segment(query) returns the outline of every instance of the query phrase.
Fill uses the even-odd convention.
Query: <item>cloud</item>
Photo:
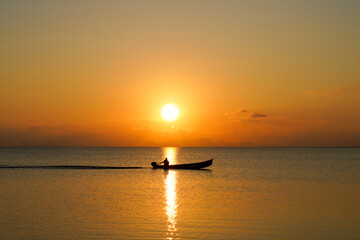
[[[349,86],[340,88],[341,91],[344,92],[353,91],[357,90],[357,87],[352,85]]]
[[[256,113],[256,112],[252,114],[251,117],[254,118],[258,118],[267,117],[267,115],[260,113]]]
[[[314,95],[324,95],[335,94],[339,94],[347,92],[353,92],[358,90],[360,86],[360,83],[356,85],[350,85],[342,87],[341,87],[334,89],[325,88],[321,90],[308,90],[304,91],[305,94]]]
[[[245,108],[240,108],[242,109],[238,109],[232,112],[227,112],[226,111],[225,116],[227,116],[229,122],[233,122],[250,121],[254,121],[254,119],[267,117],[267,115],[262,113],[250,111]]]

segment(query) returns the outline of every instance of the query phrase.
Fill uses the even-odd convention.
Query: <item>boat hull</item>
[[[163,169],[200,169],[211,166],[213,161],[213,159],[208,160],[203,162],[192,163],[188,164],[179,164],[166,166],[162,165],[158,165],[156,162],[152,162],[151,166],[152,165],[154,169],[160,168]]]

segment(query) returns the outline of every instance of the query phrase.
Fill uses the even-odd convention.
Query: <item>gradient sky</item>
[[[201,0],[163,1],[159,0],[103,1],[11,1],[0,1],[0,146],[360,146],[360,1],[221,1]],[[180,110],[180,118],[173,123],[165,122],[160,115],[161,107],[168,103],[176,104]]]

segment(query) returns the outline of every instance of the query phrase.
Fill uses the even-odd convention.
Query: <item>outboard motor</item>
[[[157,163],[156,162],[152,162],[151,164],[153,167],[154,169],[156,167]]]

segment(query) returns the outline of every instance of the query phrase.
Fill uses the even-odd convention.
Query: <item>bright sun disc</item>
[[[179,114],[179,111],[177,107],[173,104],[168,104],[164,106],[161,111],[161,114],[164,120],[171,122],[177,119]]]

